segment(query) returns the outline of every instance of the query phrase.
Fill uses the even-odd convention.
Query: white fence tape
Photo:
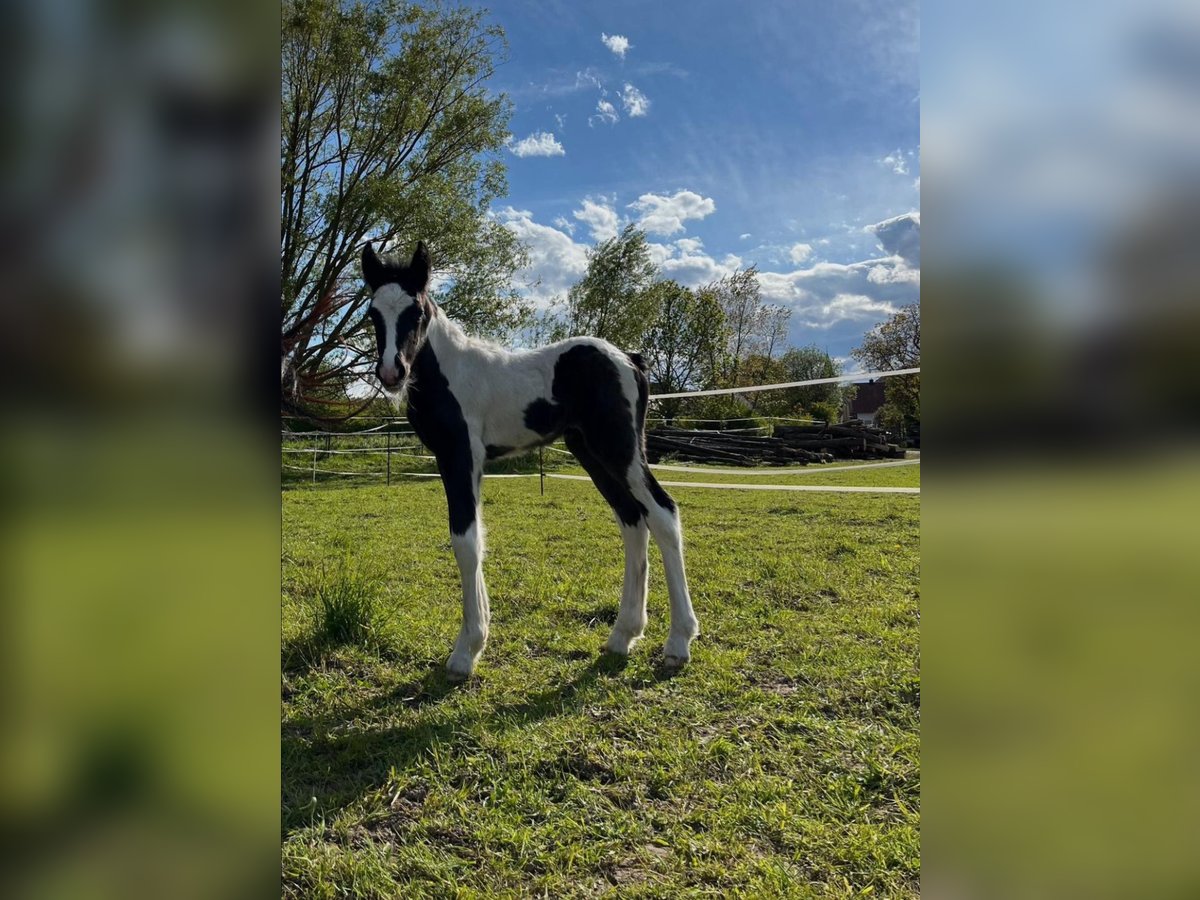
[[[867,493],[904,494],[919,494],[921,489],[916,487],[831,486],[813,485],[777,485],[660,481],[661,485],[671,487],[694,487],[716,489],[792,491],[799,492]],[[545,477],[563,480],[591,481],[590,477],[552,473],[546,473]]]
[[[362,436],[362,434],[373,434],[377,437],[382,438],[392,434],[397,437],[416,437],[416,431],[380,431],[384,424],[373,428],[365,428],[361,431],[281,431],[280,433],[284,440],[303,440],[307,438],[350,438]]]
[[[792,382],[743,387],[714,389],[649,395],[650,400],[748,393],[769,390],[848,382],[863,382],[880,378],[921,373],[919,367],[905,369],[854,374]]]
[[[712,489],[755,490],[826,493],[910,494],[920,494],[921,489],[915,487],[792,485],[778,485],[660,481],[661,485],[669,487],[695,487]],[[358,473],[284,464],[284,468],[310,473],[351,477],[382,477],[379,472]],[[538,473],[519,473],[515,474],[484,474],[484,479],[515,479],[540,477]],[[591,482],[590,476],[546,473],[544,478],[552,479]],[[439,473],[393,472],[392,477],[441,478]]]
[[[918,465],[920,459],[913,459],[878,463],[868,463],[860,465],[832,466],[815,465],[805,468],[748,468],[744,469],[692,467],[663,464],[650,464],[650,468],[657,470],[727,475],[766,476],[775,475],[798,475],[821,474],[828,472],[836,472]]]
[[[389,453],[395,456],[433,460],[436,456],[413,453],[395,448],[357,448],[341,450],[335,449],[309,448],[281,448],[282,453],[304,454],[308,455],[319,454],[343,455],[361,453],[381,454],[385,455]]]

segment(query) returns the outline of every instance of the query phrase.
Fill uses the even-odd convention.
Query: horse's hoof
[[[457,664],[452,660],[447,663],[445,670],[447,680],[454,683],[458,683],[466,681],[472,676],[474,670],[473,667],[464,668],[461,664]]]
[[[629,655],[636,638],[628,639],[616,636],[610,636],[605,644],[603,648],[603,652],[624,657]]]

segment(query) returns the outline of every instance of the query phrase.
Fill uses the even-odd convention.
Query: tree
[[[498,333],[519,325],[525,310],[509,286],[511,274],[526,262],[515,236],[489,216],[490,203],[506,191],[504,167],[498,155],[507,134],[510,106],[506,98],[490,94],[485,85],[504,49],[502,31],[484,23],[482,11],[452,7],[423,7],[400,0],[284,0],[282,20],[281,193],[281,371],[286,405],[295,409],[320,396],[323,384],[348,384],[370,368],[371,341],[364,327],[364,296],[356,260],[365,240],[395,241],[404,251],[422,237],[431,246],[442,289],[437,298],[451,314],[475,330]]]
[[[641,349],[646,334],[657,315],[659,296],[649,289],[657,276],[657,269],[651,261],[645,233],[630,224],[618,236],[605,240],[588,252],[588,263],[586,273],[568,292],[565,313],[568,334],[600,337],[628,350]]]
[[[751,351],[741,365],[737,376],[739,384],[752,385],[776,383],[784,379],[777,375],[780,369],[775,354],[786,341],[791,310],[782,306],[760,306],[757,318],[757,332],[750,335],[749,346]],[[755,392],[744,396],[750,412],[759,411],[765,401],[770,402],[771,398],[766,392]]]
[[[920,306],[915,303],[901,307],[893,316],[870,331],[865,337],[861,346],[851,351],[853,357],[871,370],[886,371],[920,366]],[[920,423],[920,375],[888,377],[885,388],[885,406],[880,415],[881,420],[889,428],[903,432],[911,424]]]
[[[644,339],[644,348],[650,370],[649,378],[659,392],[670,393],[705,387],[711,383],[718,360],[726,339],[724,314],[713,293],[695,292],[670,279],[656,283],[648,289],[654,296],[653,301],[658,313]],[[677,414],[682,401],[678,398],[659,401],[660,414],[669,419]]]
[[[790,415],[805,415],[826,421],[839,421],[841,407],[854,395],[855,387],[833,383],[786,389],[780,392],[782,401],[787,407]],[[830,357],[828,353],[814,345],[801,348],[790,348],[780,359],[784,375],[783,381],[799,381],[837,377],[843,373],[843,367]]]
[[[748,356],[756,351],[765,322],[762,300],[757,278],[757,269],[753,266],[738,271],[704,287],[700,291],[713,293],[724,313],[728,331],[727,352],[722,380],[726,386],[737,386],[743,364]]]

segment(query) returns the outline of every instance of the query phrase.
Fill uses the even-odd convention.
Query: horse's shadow
[[[446,718],[427,717],[415,723],[374,730],[355,730],[353,722],[363,711],[361,705],[337,715],[289,722],[281,734],[281,753],[284,832],[330,815],[384,784],[392,771],[403,771],[432,750],[448,743],[458,746],[471,739],[464,732],[473,725],[486,720],[490,730],[506,730],[579,709],[584,704],[589,687],[601,679],[622,673],[629,663],[626,657],[603,653],[573,678],[515,703],[504,704],[479,711],[463,711]],[[418,711],[433,708],[454,694],[472,690],[479,684],[477,677],[461,683],[447,679],[443,665],[438,661],[420,681],[406,684],[368,701],[368,709],[379,710],[407,708]],[[676,672],[659,664],[643,685],[671,678]]]

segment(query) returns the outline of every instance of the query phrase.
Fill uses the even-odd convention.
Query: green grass
[[[287,897],[659,897],[916,896],[919,870],[919,498],[915,496],[809,494],[672,489],[683,515],[691,587],[702,629],[690,665],[677,675],[661,666],[667,607],[660,561],[652,550],[649,629],[626,663],[598,652],[616,615],[623,569],[620,539],[607,507],[589,484],[548,480],[543,498],[535,480],[487,480],[484,490],[490,549],[485,565],[493,611],[491,640],[474,678],[458,687],[441,673],[459,624],[458,575],[450,550],[441,485],[435,480],[308,489],[302,479],[284,493],[283,868]],[[369,626],[338,642],[328,634],[330,597],[366,598]],[[919,467],[794,477],[806,483],[918,483]],[[671,472],[663,480],[715,480],[710,476]]]

